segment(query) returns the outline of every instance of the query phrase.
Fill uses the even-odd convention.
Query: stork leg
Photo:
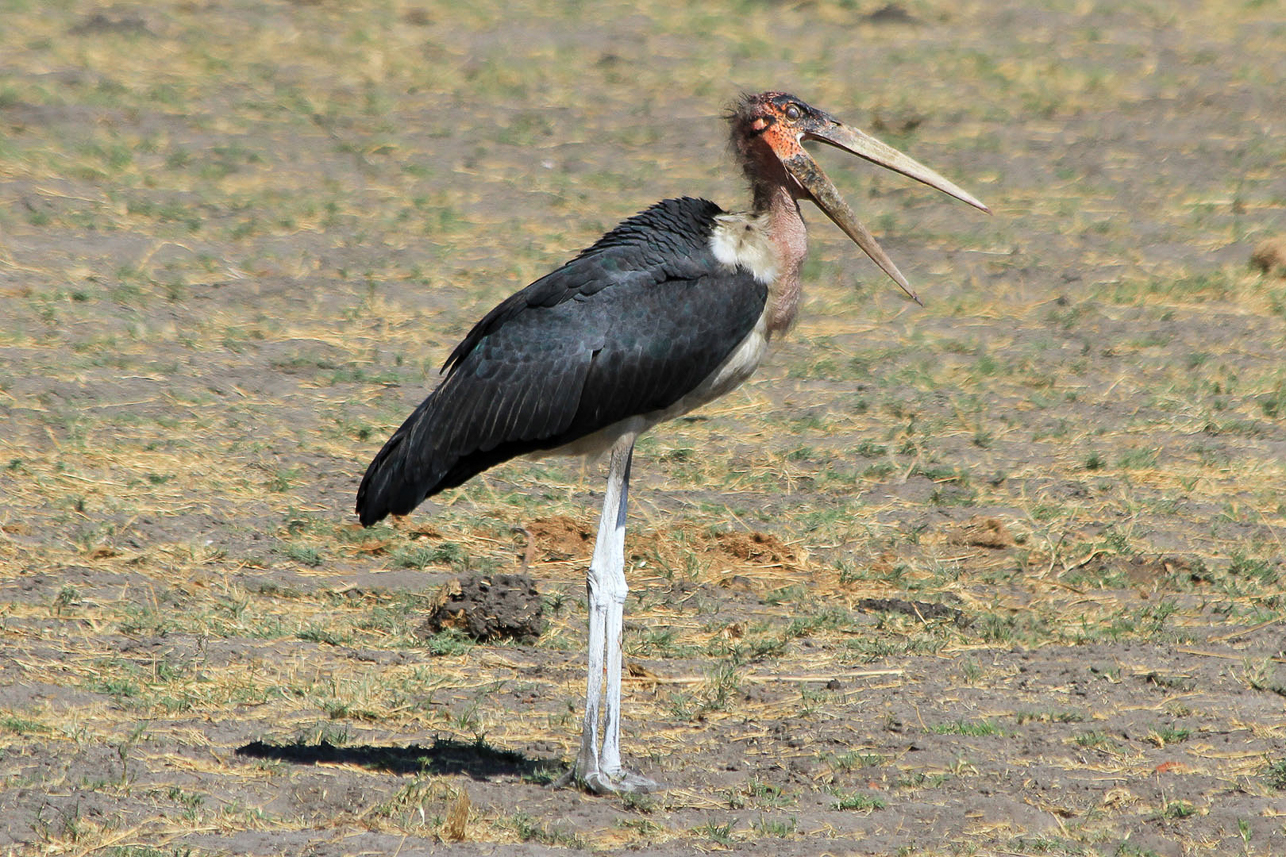
[[[624,569],[624,544],[629,476],[635,433],[621,436],[612,449],[607,488],[593,555],[587,575],[589,612],[588,681],[581,747],[573,770],[567,779],[575,778],[597,793],[645,792],[659,788],[654,781],[622,769],[620,757],[620,733],[623,612],[628,590]],[[600,746],[600,723],[603,727]]]

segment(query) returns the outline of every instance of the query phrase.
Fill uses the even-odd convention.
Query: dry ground
[[[550,3],[2,1],[0,21],[0,847],[5,853],[87,855],[539,853],[554,849],[771,854],[1286,854],[1286,597],[1283,593],[1286,453],[1286,278],[1248,265],[1255,246],[1286,233],[1286,13],[1276,0],[945,2]],[[602,477],[561,460],[509,464],[423,510],[404,528],[356,529],[350,510],[359,474],[386,434],[431,387],[447,351],[480,313],[649,202],[685,192],[735,204],[743,192],[725,157],[720,109],[741,89],[786,88],[907,150],[991,203],[993,218],[829,152],[818,155],[930,304],[913,308],[820,216],[815,223],[803,321],[754,381],[716,405],[647,437],[636,460],[628,617],[627,755],[670,790],[628,801],[546,788],[572,757],[582,682],[583,568]],[[549,628],[536,642],[481,645],[413,634],[436,584],[460,570],[512,570],[525,549],[517,526],[531,532]]]

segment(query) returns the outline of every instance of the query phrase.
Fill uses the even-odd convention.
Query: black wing
[[[502,302],[479,321],[446,361],[447,377],[390,438],[371,463],[359,489],[356,512],[367,526],[390,514],[406,514],[430,495],[460,484],[485,469],[524,453],[555,449],[632,416],[658,411],[670,406],[706,379],[751,331],[765,308],[766,288],[744,270],[731,271],[714,259],[708,243],[720,207],[703,199],[666,200],[620,224],[574,260]]]

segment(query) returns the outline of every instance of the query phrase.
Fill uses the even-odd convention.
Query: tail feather
[[[399,433],[390,438],[368,467],[359,488],[356,501],[356,511],[363,526],[371,526],[391,514],[406,514],[418,503],[413,498],[414,492],[408,490],[409,484],[403,477],[404,468],[401,464],[403,435]]]
[[[515,457],[551,447],[546,439],[519,439],[481,444],[442,413],[443,405],[439,392],[432,393],[387,441],[368,466],[357,493],[356,511],[362,525],[370,526],[390,515],[407,515],[426,499],[444,490],[458,486],[491,467]]]
[[[425,499],[445,487],[439,484],[441,475],[453,462],[442,461],[436,450],[427,446],[435,436],[431,426],[434,416],[432,395],[418,407],[386,442],[368,466],[357,493],[356,511],[363,526],[371,526],[390,514],[401,515],[408,514]]]

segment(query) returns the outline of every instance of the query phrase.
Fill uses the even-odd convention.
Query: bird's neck
[[[785,182],[756,186],[754,190],[755,213],[767,220],[768,234],[777,263],[777,275],[770,285],[766,314],[767,328],[770,335],[788,331],[796,320],[801,292],[801,269],[807,254],[807,239],[806,230],[795,194]]]

